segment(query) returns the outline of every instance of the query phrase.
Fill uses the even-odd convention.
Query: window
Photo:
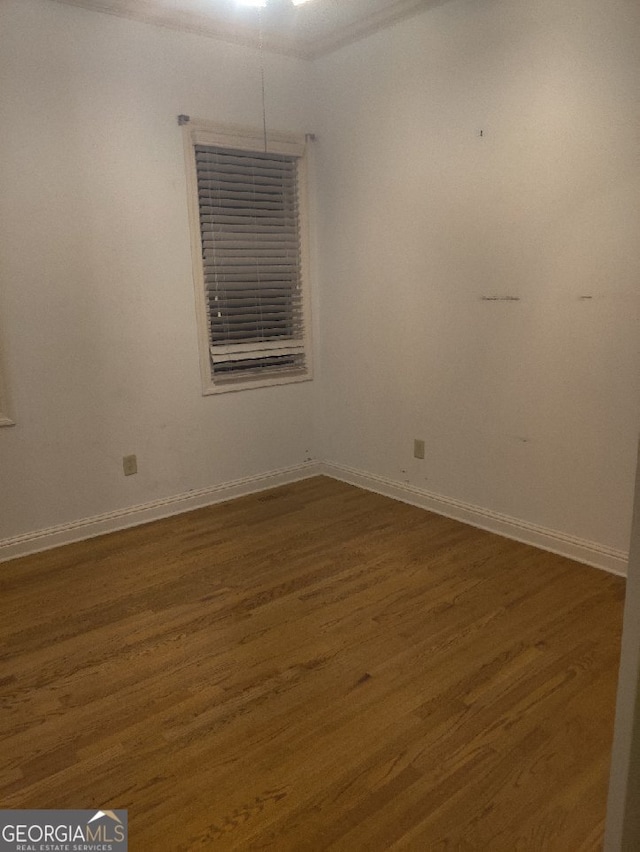
[[[307,258],[304,138],[269,132],[266,152],[262,131],[223,127],[190,120],[184,127],[186,145],[194,276],[199,327],[201,369],[204,394],[311,379]]]

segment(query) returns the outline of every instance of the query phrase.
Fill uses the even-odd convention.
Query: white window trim
[[[198,334],[200,369],[203,395],[231,392],[308,381],[313,378],[311,328],[311,314],[307,160],[305,156],[306,138],[302,135],[268,131],[266,152],[298,156],[299,219],[301,246],[301,269],[303,300],[304,347],[306,368],[304,372],[296,375],[273,375],[257,379],[232,378],[216,384],[212,377],[208,327],[208,319],[203,268],[195,150],[195,145],[201,144],[257,152],[265,151],[263,130],[232,125],[225,125],[198,119],[190,119],[183,127],[193,274]],[[276,343],[262,348],[291,349],[291,342]],[[255,344],[247,344],[247,351],[251,351]]]

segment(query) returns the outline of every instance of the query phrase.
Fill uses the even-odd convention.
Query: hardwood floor
[[[130,849],[140,852],[191,850],[450,850],[575,852],[601,848],[624,591],[622,579],[328,479],[318,478],[1,565],[0,798],[3,808],[128,808]]]

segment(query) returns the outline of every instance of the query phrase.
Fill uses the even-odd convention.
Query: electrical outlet
[[[123,456],[123,467],[124,475],[127,476],[132,475],[137,473],[137,458],[135,454]]]
[[[414,450],[413,454],[416,459],[425,459],[425,444],[424,440],[414,439]]]

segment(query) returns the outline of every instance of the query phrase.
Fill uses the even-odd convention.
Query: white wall
[[[231,123],[261,126],[260,61],[256,51],[41,0],[2,0],[0,34],[0,99],[2,103],[0,178],[0,330],[14,426],[0,430],[0,539],[301,463],[313,449],[313,383],[202,398],[200,387],[182,139],[175,117],[181,113]],[[307,131],[308,63],[267,55],[265,63],[269,123],[283,130]],[[137,453],[139,474],[125,479],[120,465],[123,454]]]
[[[262,121],[257,51],[41,0],[2,0],[0,35],[0,98],[6,119],[0,125],[0,341],[13,427],[0,429],[0,540],[298,464],[312,456],[621,551],[628,547],[636,436],[640,419],[639,167],[640,5],[633,0],[453,0],[312,63],[265,55],[269,123],[278,128],[318,133],[313,153],[318,172],[316,258],[321,350],[316,382],[203,398],[200,391],[182,145],[177,113],[252,126]],[[123,478],[121,456],[138,454],[139,475]],[[426,440],[426,461],[412,459],[413,437]],[[521,301],[483,302],[481,296],[517,295]]]
[[[640,398],[638,328],[640,301],[640,173],[638,166],[640,63],[640,5],[634,0],[454,0],[316,62],[318,157],[321,179],[320,207],[322,362],[323,458],[621,551],[628,549]],[[426,440],[426,461],[413,460],[413,437]],[[517,296],[521,301],[483,302],[481,296]]]

